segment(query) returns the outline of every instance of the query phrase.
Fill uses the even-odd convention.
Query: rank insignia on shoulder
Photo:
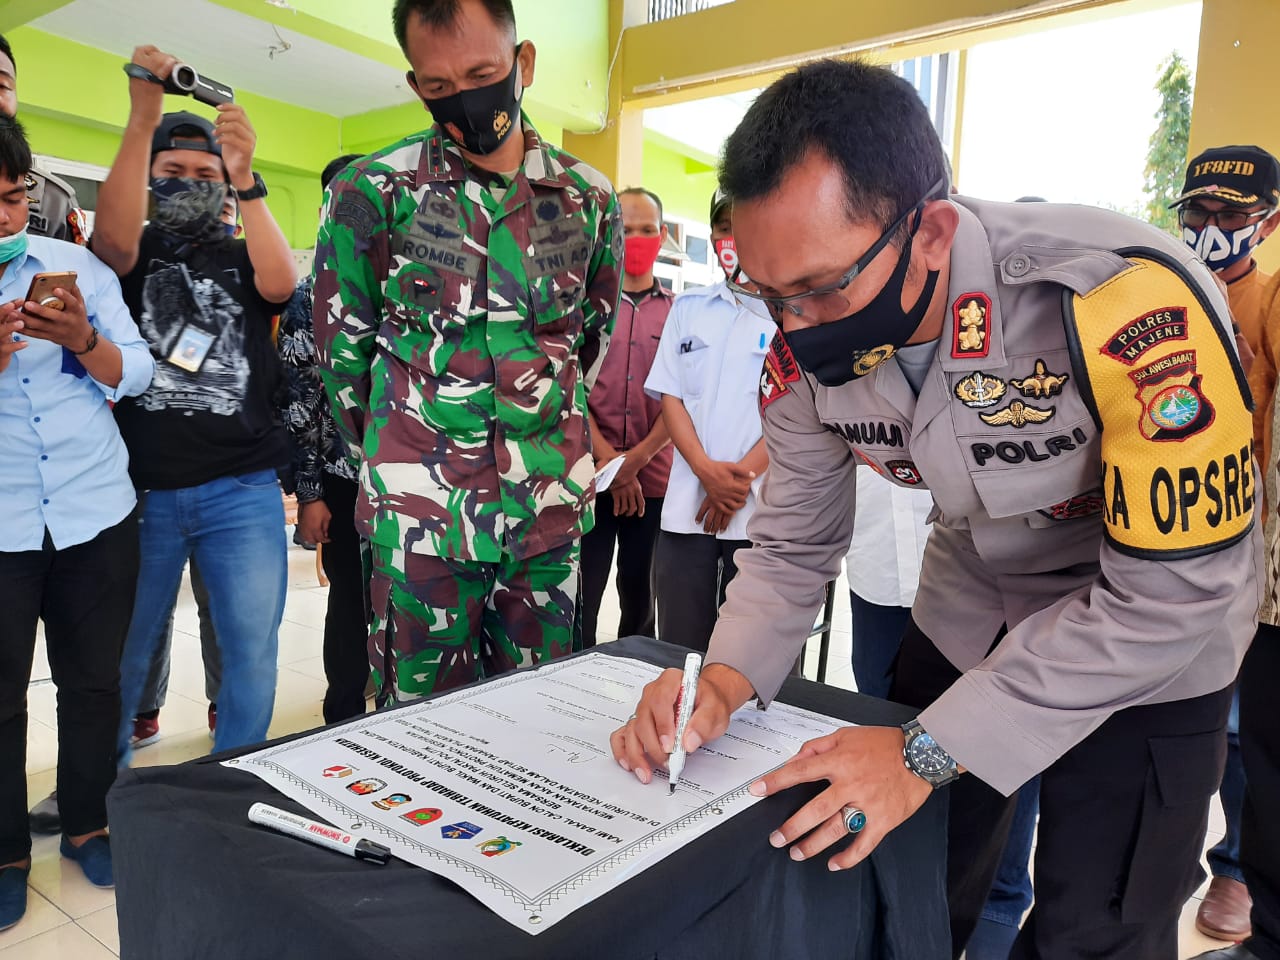
[[[1202,377],[1196,370],[1196,350],[1185,350],[1160,359],[1128,374],[1138,387],[1136,395],[1143,408],[1138,429],[1147,440],[1180,442],[1208,427],[1215,418],[1214,408],[1202,391]]]
[[[799,368],[782,333],[778,332],[774,336],[764,362],[760,383],[760,406],[762,411],[770,404],[790,392],[789,384],[800,381]]]
[[[1030,398],[1045,399],[1055,396],[1061,392],[1063,385],[1069,380],[1069,373],[1055,374],[1048,372],[1045,362],[1041,359],[1036,359],[1033,374],[1027,377],[1019,379],[1011,379],[1010,384],[1021,392],[1024,397]]]
[[[912,461],[904,460],[893,460],[885,462],[885,468],[893,478],[904,484],[915,486],[921,484],[923,479],[916,466]]]
[[[984,292],[963,293],[952,305],[954,324],[952,358],[972,357],[986,357],[990,349],[988,319],[991,307],[991,300]]]
[[[1020,429],[1029,424],[1038,424],[1046,422],[1054,416],[1056,408],[1052,406],[1046,410],[1033,407],[1020,400],[1014,400],[1006,407],[995,412],[979,414],[980,418],[990,426],[1010,426]]]
[[[976,409],[989,407],[999,402],[1007,392],[1006,382],[998,378],[976,371],[958,382],[955,387],[955,395],[965,406]]]

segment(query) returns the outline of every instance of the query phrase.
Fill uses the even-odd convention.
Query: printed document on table
[[[509,676],[231,760],[225,765],[252,773],[336,826],[388,846],[396,856],[452,880],[506,920],[534,935],[758,801],[746,792],[750,784],[794,755],[805,741],[834,732],[843,722],[779,703],[759,712],[753,703],[735,712],[727,733],[690,756],[674,796],[661,770],[647,786],[616,764],[609,747],[609,735],[628,719],[643,687],[662,671],[653,664],[595,653]]]

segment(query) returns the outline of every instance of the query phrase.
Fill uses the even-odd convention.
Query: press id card
[[[198,372],[216,339],[213,334],[189,323],[185,326],[167,360],[170,364],[192,373]]]

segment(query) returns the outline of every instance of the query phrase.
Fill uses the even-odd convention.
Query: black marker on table
[[[387,863],[391,856],[389,848],[375,842],[357,837],[347,832],[323,823],[307,819],[258,801],[249,808],[248,817],[250,821],[287,835],[345,854],[354,858],[382,865]]]

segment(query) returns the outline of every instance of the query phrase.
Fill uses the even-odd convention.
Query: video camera
[[[163,80],[146,68],[131,62],[124,65],[124,70],[129,77],[163,85],[166,93],[177,95],[187,95],[210,106],[234,102],[234,90],[229,86],[199,73],[192,67],[183,63],[175,64],[167,80]]]

